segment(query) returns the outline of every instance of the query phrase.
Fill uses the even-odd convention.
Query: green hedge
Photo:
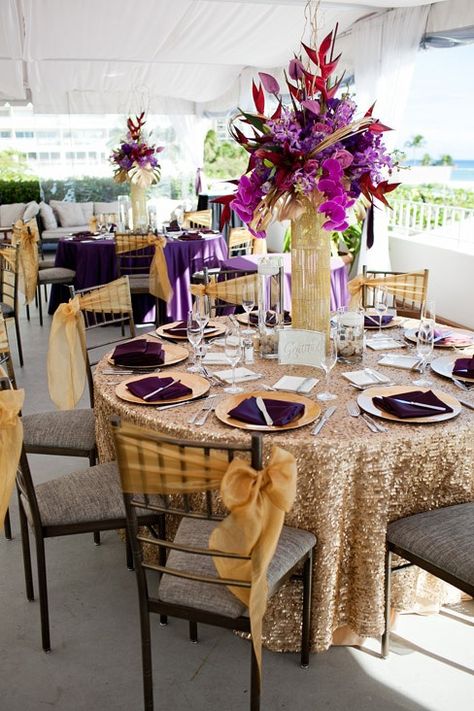
[[[112,178],[83,177],[78,179],[70,178],[64,180],[50,179],[41,181],[41,188],[43,199],[47,202],[52,199],[57,200],[63,200],[81,202],[88,202],[93,201],[102,202],[111,202],[116,200],[117,196],[123,194],[129,194],[129,185],[114,182]]]
[[[38,179],[32,180],[16,181],[0,180],[0,204],[26,203],[34,200],[35,201],[39,202],[40,198],[40,185]]]

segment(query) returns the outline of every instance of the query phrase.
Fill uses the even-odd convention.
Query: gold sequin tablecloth
[[[341,628],[363,637],[381,635],[383,628],[383,573],[386,523],[404,516],[437,507],[474,500],[474,411],[463,408],[461,414],[453,420],[426,425],[388,422],[389,433],[372,434],[360,418],[350,418],[346,411],[346,402],[359,394],[340,374],[353,368],[337,364],[331,377],[330,388],[337,396],[337,410],[318,436],[310,436],[310,426],[277,434],[265,434],[264,441],[267,456],[274,443],[292,452],[298,460],[297,500],[285,523],[314,532],[317,538],[313,587],[312,651],[323,651],[331,645],[335,631]],[[225,426],[212,414],[203,428],[188,425],[189,417],[201,407],[201,402],[161,412],[153,406],[135,405],[118,400],[114,391],[119,378],[102,373],[109,366],[103,359],[97,367],[95,377],[95,404],[98,446],[101,462],[114,459],[109,420],[112,414],[176,437],[217,442],[240,441],[249,437],[249,433]],[[290,581],[270,601],[264,624],[264,644],[271,649],[281,651],[298,651],[300,641],[301,597],[297,582]],[[426,602],[438,602],[445,586],[414,567],[394,575],[393,603],[400,609],[414,608],[416,597],[421,595]],[[265,374],[265,380],[245,384],[245,391],[256,390],[261,382],[272,384],[284,373],[321,376],[314,369],[281,367],[274,361],[257,360],[252,369]],[[380,367],[397,384],[409,384],[414,374],[398,369]],[[461,394],[451,382],[433,374],[434,386],[454,395]],[[363,365],[375,365],[379,355],[366,352]],[[310,395],[313,399],[323,386],[321,381]],[[230,397],[219,388],[213,388],[220,398]],[[185,363],[174,369],[187,368]]]

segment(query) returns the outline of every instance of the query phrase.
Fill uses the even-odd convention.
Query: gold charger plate
[[[466,340],[455,344],[446,344],[438,342],[433,343],[435,348],[439,348],[450,349],[458,347],[462,348],[467,346],[474,345],[474,334],[465,329],[451,328],[447,331],[455,335],[460,334],[466,336]],[[410,341],[416,343],[417,341],[417,335],[418,327],[407,329],[404,333],[405,338]],[[438,326],[436,327],[448,329],[448,326]]]
[[[383,324],[381,328],[384,329],[395,327],[398,327],[402,322],[402,318],[395,316],[389,323]],[[378,322],[370,325],[364,325],[364,329],[369,330],[378,330],[379,328]],[[378,316],[371,313],[364,315],[375,319],[375,321],[378,321]]]
[[[457,416],[461,411],[462,407],[456,398],[450,395],[432,388],[413,386],[374,387],[365,390],[358,395],[357,401],[361,409],[372,415],[385,419],[397,422],[408,423],[428,423],[438,422],[451,419]],[[384,411],[376,407],[373,402],[373,398],[379,396],[387,397],[388,396],[400,395],[415,390],[426,392],[430,390],[444,403],[453,409],[453,413],[443,413],[430,416],[417,417],[413,418],[400,418],[390,413]]]
[[[181,336],[170,333],[167,332],[174,327],[179,325],[182,321],[177,321],[172,323],[166,324],[157,328],[155,332],[159,336],[163,338],[168,338],[174,340],[182,340],[187,341],[187,336],[185,335]],[[214,327],[212,331],[205,334],[205,338],[213,338],[221,335],[226,332],[226,327],[224,324],[210,321],[206,329],[210,327],[210,326]]]
[[[120,382],[115,389],[115,393],[121,400],[135,404],[146,405],[162,405],[188,401],[198,398],[204,395],[210,388],[209,382],[202,377],[193,373],[173,371],[168,371],[165,377],[172,377],[181,381],[181,383],[192,389],[192,394],[177,398],[162,400],[144,400],[133,395],[126,387],[127,383],[141,380],[151,376],[147,375],[134,376]]]
[[[107,359],[108,363],[118,368],[122,368],[126,370],[148,370],[153,371],[159,368],[165,367],[176,364],[185,360],[188,358],[189,354],[188,350],[181,346],[167,342],[161,344],[162,348],[165,353],[165,359],[164,363],[160,365],[144,366],[137,365],[133,366],[119,365],[115,365],[114,361],[112,357],[112,353],[108,354]],[[152,342],[158,342],[154,337],[144,339]],[[140,338],[135,340],[144,340]]]
[[[432,361],[430,365],[432,370],[438,374],[448,378],[453,379],[453,367],[456,360],[464,357],[461,355],[454,356],[442,356]],[[458,375],[454,376],[458,380],[464,381],[468,383],[474,383],[474,378]]]
[[[266,391],[253,391],[232,395],[221,402],[216,406],[215,414],[219,420],[228,425],[234,427],[247,430],[267,432],[278,432],[303,427],[315,421],[321,412],[321,407],[315,402],[304,396],[293,393],[274,393]],[[261,397],[268,400],[284,400],[290,402],[304,403],[305,407],[303,415],[299,418],[285,425],[281,426],[255,425],[242,422],[229,416],[228,413],[241,402],[250,397]]]

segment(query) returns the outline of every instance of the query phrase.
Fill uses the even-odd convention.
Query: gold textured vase
[[[132,214],[133,230],[138,231],[145,231],[148,226],[147,199],[146,194],[146,189],[132,181],[130,184],[130,195]]]
[[[331,242],[330,233],[322,228],[327,217],[317,212],[311,203],[307,200],[305,212],[298,218],[291,221],[291,255],[292,327],[324,332],[329,336],[330,312],[330,270]]]

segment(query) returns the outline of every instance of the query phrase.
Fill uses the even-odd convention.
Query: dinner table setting
[[[394,312],[381,314],[372,309],[358,314],[363,322],[363,350],[351,359],[341,333],[347,309],[331,315],[331,347],[319,368],[302,364],[280,365],[278,357],[264,357],[259,350],[259,323],[246,320],[247,314],[212,317],[206,306],[203,315],[198,296],[186,319],[163,325],[117,347],[98,363],[94,376],[97,443],[101,462],[115,459],[110,423],[112,415],[177,438],[225,443],[245,441],[251,432],[262,432],[266,457],[275,444],[294,454],[298,469],[296,501],[285,522],[313,532],[318,540],[313,588],[312,650],[321,651],[333,644],[357,644],[366,637],[380,635],[383,628],[383,585],[386,523],[411,513],[470,500],[473,496],[474,360],[474,332],[431,323],[431,350],[425,347],[424,319],[401,318]],[[272,650],[296,651],[299,647],[300,600],[291,585],[284,585],[269,605],[264,622],[263,643]],[[394,581],[394,604],[399,610],[415,607],[420,585],[431,602],[441,602],[442,591],[425,573],[401,572]],[[284,323],[283,314],[278,319],[281,329],[292,328]]]

